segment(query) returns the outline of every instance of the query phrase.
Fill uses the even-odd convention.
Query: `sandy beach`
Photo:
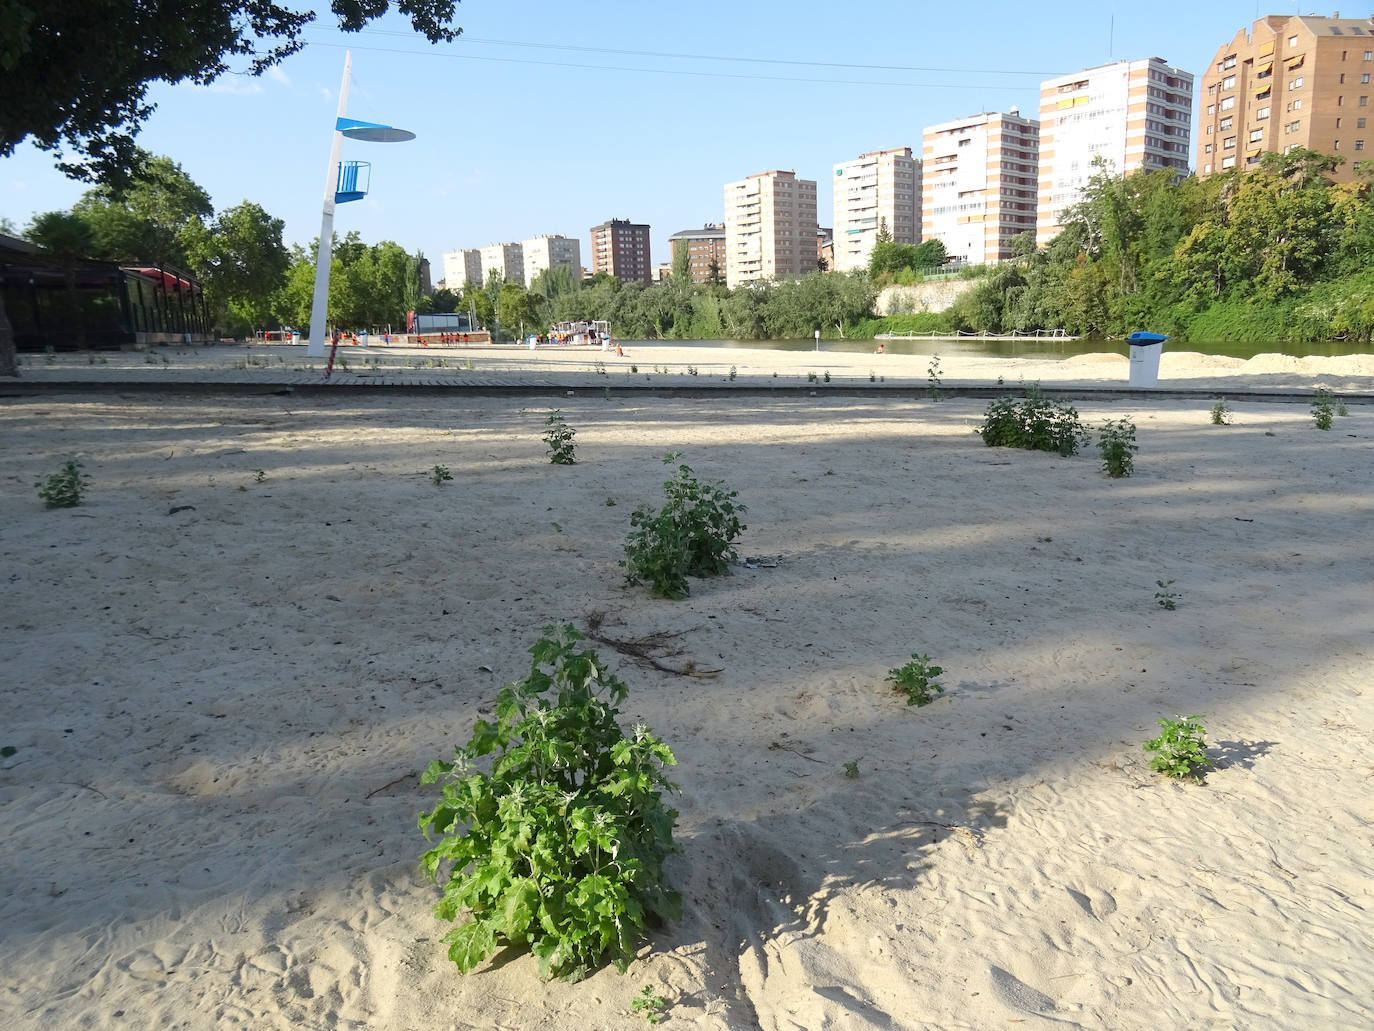
[[[1125,358],[944,360],[945,399],[925,398],[928,358],[646,347],[597,371],[598,353],[446,352],[475,366],[395,372],[579,384],[572,397],[424,393],[44,393],[0,398],[4,661],[0,671],[0,788],[0,1026],[9,1029],[629,1029],[647,1026],[630,1001],[648,984],[670,1002],[665,1026],[716,1029],[1346,1029],[1374,1027],[1374,759],[1374,491],[1374,405],[1356,401],[1322,433],[1305,405],[1246,398],[1269,390],[1374,392],[1374,357],[1231,360],[1166,353],[1161,383],[1228,394],[1235,423],[1211,426],[1209,400],[1162,397],[1080,401],[1085,423],[1132,417],[1141,447],[1132,478],[1108,480],[1093,449],[1073,458],[984,447],[975,431],[987,401],[958,395],[959,383],[1124,384]],[[576,985],[540,982],[531,956],[509,952],[465,976],[446,959],[415,816],[436,797],[417,773],[464,741],[504,684],[524,675],[541,628],[562,619],[624,641],[671,631],[682,652],[664,663],[722,670],[711,678],[674,675],[598,645],[631,689],[623,716],[646,723],[677,752],[678,853],[668,865],[686,912],[650,940],[624,976],[609,967]],[[779,557],[775,568],[739,568],[672,603],[625,584],[618,564],[634,506],[659,502],[668,450],[749,506],[740,554]],[[144,356],[25,358],[25,381],[176,375],[178,367],[250,378],[269,373],[227,348],[150,365]],[[682,385],[709,377],[760,386],[826,369],[837,383],[910,384],[910,393],[669,396],[585,390],[631,375]],[[1199,786],[1152,773],[1143,747],[1161,717],[1202,714],[1216,767]],[[910,708],[883,678],[916,651],[945,667],[943,698]],[[75,455],[93,480],[86,504],[45,511],[33,485]],[[551,466],[541,436],[555,406],[577,431],[577,466]],[[1172,581],[1176,610],[1156,604],[1157,580]],[[438,487],[426,475],[438,464],[454,477]]]

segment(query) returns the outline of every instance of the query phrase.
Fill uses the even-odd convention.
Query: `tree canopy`
[[[0,147],[0,157],[9,156],[26,138],[59,157],[58,167],[70,176],[120,188],[144,158],[133,140],[154,107],[148,100],[148,86],[154,82],[208,84],[227,72],[258,75],[305,46],[301,31],[317,17],[313,10],[264,0],[181,0],[176,5],[125,0],[84,0],[80,3],[45,0],[5,0],[0,5]],[[451,41],[462,30],[452,26],[457,0],[330,0],[341,30],[354,33],[393,7],[410,18],[413,28],[432,42]]]

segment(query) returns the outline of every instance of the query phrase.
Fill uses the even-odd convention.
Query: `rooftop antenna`
[[[1114,11],[1110,17],[1109,30],[1109,62],[1114,58]]]

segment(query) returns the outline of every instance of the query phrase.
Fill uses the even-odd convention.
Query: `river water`
[[[975,357],[1012,357],[1034,359],[1055,359],[1090,353],[1115,353],[1129,355],[1129,345],[1123,340],[1058,340],[1051,338],[1012,341],[994,340],[969,337],[956,340],[884,340],[886,352],[907,355],[937,355]],[[1189,341],[1171,341],[1164,344],[1164,350],[1186,351],[1248,359],[1260,354],[1275,353],[1298,357],[1317,356],[1339,356],[1374,353],[1374,343],[1333,341],[1312,343],[1291,343],[1268,341],[1202,343]],[[817,349],[816,341],[812,340],[695,340],[618,341],[626,346],[643,347],[668,346],[807,351]],[[822,340],[818,346],[821,352],[872,353],[876,351],[879,341]]]

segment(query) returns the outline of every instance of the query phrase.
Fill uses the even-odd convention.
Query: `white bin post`
[[[1134,333],[1129,340],[1130,351],[1129,360],[1129,386],[1133,388],[1152,388],[1158,386],[1158,374],[1164,339],[1136,339]]]

